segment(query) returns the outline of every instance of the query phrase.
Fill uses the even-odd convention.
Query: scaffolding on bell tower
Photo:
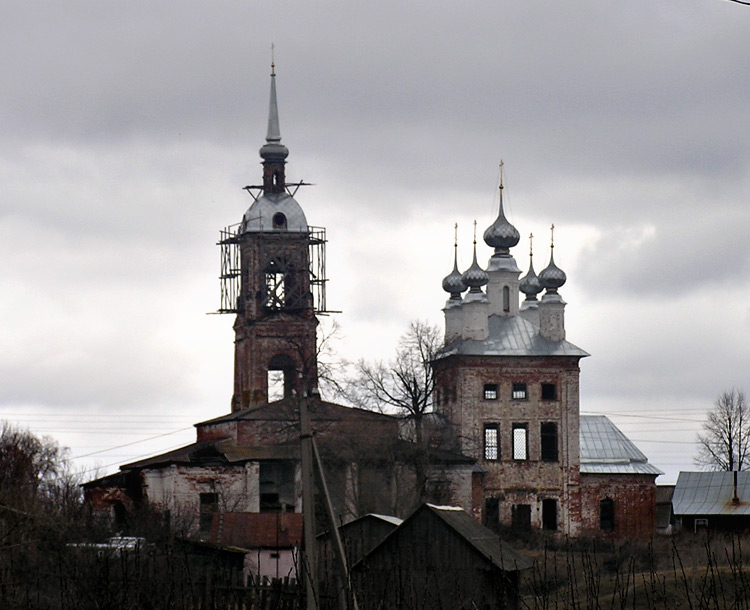
[[[220,236],[217,244],[220,248],[220,303],[217,314],[238,313],[241,288],[241,261],[240,256],[241,222],[226,227],[220,231]],[[313,310],[315,314],[333,313],[327,309],[326,298],[326,285],[327,281],[326,272],[326,229],[321,227],[308,226],[307,230],[309,257],[310,290],[312,294]]]

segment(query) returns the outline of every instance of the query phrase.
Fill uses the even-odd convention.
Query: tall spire
[[[281,143],[276,88],[275,62],[272,56],[271,71],[271,84],[266,142],[261,148],[259,153],[263,160],[264,171],[263,176],[264,194],[285,192],[285,175],[284,166],[289,152],[286,146]]]

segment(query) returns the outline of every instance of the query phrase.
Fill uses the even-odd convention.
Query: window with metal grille
[[[558,461],[557,424],[553,422],[546,422],[541,424],[540,437],[541,443],[541,461],[554,462]]]
[[[498,396],[498,384],[484,384],[484,400],[496,400]]]
[[[497,424],[484,424],[484,458],[487,460],[499,460],[499,432]]]
[[[513,383],[512,388],[512,398],[515,400],[524,400],[528,398],[527,389],[527,383]]]
[[[512,432],[513,446],[513,460],[528,460],[528,441],[527,424],[513,424]]]
[[[542,400],[557,400],[556,384],[552,383],[541,383],[541,396]]]

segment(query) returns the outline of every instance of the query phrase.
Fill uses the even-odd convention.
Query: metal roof
[[[720,472],[680,472],[674,490],[672,501],[674,515],[750,515],[750,472],[737,471],[737,495],[739,499],[738,503],[733,503],[734,489],[733,472],[729,471]]]
[[[293,197],[286,193],[267,193],[258,198],[244,214],[241,226],[240,233],[255,232],[308,232],[308,224],[303,210]],[[281,212],[287,221],[282,229],[274,223],[274,216]]]
[[[491,315],[488,320],[489,330],[489,337],[482,341],[470,339],[455,342],[448,346],[446,350],[441,353],[440,358],[455,354],[468,355],[495,356],[566,356],[587,357],[588,353],[567,341],[551,341],[542,337],[538,327],[520,316],[505,316]]]
[[[641,474],[660,475],[664,473],[648,463],[648,458],[604,415],[586,416],[581,415],[580,420],[580,472],[584,474]]]

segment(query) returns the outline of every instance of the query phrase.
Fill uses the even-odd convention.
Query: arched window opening
[[[283,230],[287,229],[287,218],[283,213],[279,212],[273,216],[273,228],[279,230]]]
[[[600,529],[603,531],[613,531],[615,526],[614,517],[614,501],[610,498],[605,498],[600,501]]]
[[[503,311],[507,313],[510,311],[510,290],[508,286],[503,286]]]
[[[265,292],[264,297],[264,307],[268,309],[282,309],[286,303],[286,298],[287,270],[282,261],[273,258],[268,264],[265,270],[264,275]]]
[[[292,358],[285,354],[278,354],[271,359],[269,363],[267,372],[268,388],[268,401],[270,402],[291,396],[295,387],[296,369],[295,364]]]

